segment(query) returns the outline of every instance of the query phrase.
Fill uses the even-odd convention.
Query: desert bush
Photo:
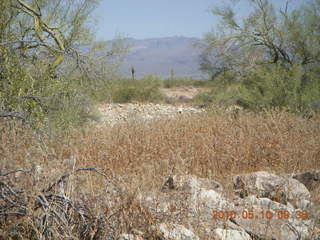
[[[237,77],[237,82],[229,81],[230,77],[235,77],[233,74],[224,76],[223,74],[219,75],[215,83],[209,91],[199,94],[194,100],[198,102],[230,104],[237,104],[243,107],[251,110],[258,111],[275,108],[280,109],[285,109],[289,111],[304,113],[312,111],[319,111],[318,103],[320,102],[320,80],[317,68],[313,67],[308,69],[302,65],[286,66],[278,64],[266,64],[257,66]]]
[[[171,79],[163,80],[163,87],[165,88],[169,88],[183,86],[187,86],[202,87],[206,86],[211,83],[205,80],[197,80],[190,78],[169,78]]]
[[[312,0],[307,2],[300,7],[288,12],[288,2],[284,12],[270,1],[263,1],[251,0],[250,3],[252,8],[248,15],[240,21],[236,16],[236,9],[227,5],[213,9],[213,13],[221,18],[219,32],[215,29],[205,35],[205,40],[200,46],[203,50],[200,60],[200,67],[214,81],[232,84],[237,83],[242,83],[237,96],[252,110],[258,110],[274,108],[285,108],[291,111],[304,112],[315,109],[319,101],[319,36],[317,29],[319,28],[319,15],[317,11],[320,7],[319,1]]]
[[[6,113],[13,116],[12,118],[20,120],[30,125],[33,129],[45,132],[50,129],[64,130],[72,126],[77,126],[85,121],[85,116],[90,114],[92,105],[89,94],[90,89],[82,89],[78,85],[78,79],[70,79],[67,81],[63,78],[51,78],[48,74],[35,75],[31,74],[20,62],[18,57],[12,54],[9,49],[4,48],[0,48],[2,55],[1,69],[2,67],[0,86],[0,113]],[[39,63],[38,67],[41,68]]]
[[[112,86],[109,91],[111,91],[112,99],[114,102],[118,102],[122,103],[126,102],[135,101],[152,102],[159,101],[163,99],[163,95],[160,91],[160,87],[162,86],[162,80],[154,75],[149,75],[142,78],[138,80],[126,79],[121,79],[115,80],[112,84]]]
[[[200,93],[195,97],[193,101],[203,103],[221,104],[229,105],[236,104],[236,102],[229,100],[235,99],[239,99],[239,85],[238,83],[234,83],[214,82],[216,83],[212,83],[212,84],[209,91],[207,91]]]
[[[19,58],[12,53],[11,49],[0,46],[0,66],[1,70],[0,77],[0,113],[15,113],[13,118],[29,122],[33,127],[37,127],[44,118],[45,110],[40,98],[37,97],[40,89],[38,79],[36,79],[29,74],[27,70],[19,63]]]
[[[308,71],[304,70],[302,66],[296,65],[288,68],[281,65],[265,65],[263,66],[259,66],[250,72],[244,77],[240,91],[240,95],[250,108],[256,110],[275,108],[286,108],[292,111],[298,112],[306,110],[309,108],[311,103],[320,100],[320,79]]]
[[[118,63],[118,56],[125,51],[119,40],[109,46],[104,42],[94,42],[94,35],[91,31],[90,22],[91,14],[97,5],[97,1],[90,0],[82,1],[71,1],[67,3],[62,1],[42,1],[40,5],[35,1],[17,1],[15,6],[10,0],[5,0],[0,3],[0,102],[0,118],[19,119],[31,126],[34,130],[44,132],[49,129],[64,130],[73,126],[78,126],[91,116],[93,103],[97,100],[94,97],[102,85],[106,85],[105,76],[114,72],[112,68]]]

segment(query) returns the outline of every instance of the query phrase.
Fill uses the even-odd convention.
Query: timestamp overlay
[[[256,210],[244,209],[242,210],[213,210],[212,213],[212,218],[213,220],[234,219],[257,220],[262,220],[260,219],[269,220],[275,219],[278,220],[285,220],[291,218],[295,218],[301,220],[308,220],[309,218],[308,213],[307,211],[299,210],[292,211],[280,209],[278,210]]]

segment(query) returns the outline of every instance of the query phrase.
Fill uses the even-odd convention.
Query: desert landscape
[[[283,6],[271,0],[238,1],[238,10],[229,6],[213,8],[212,12],[221,18],[225,33],[213,30],[205,34],[203,38],[179,37],[167,37],[138,39],[130,38],[119,38],[107,41],[95,40],[92,22],[97,13],[95,9],[104,8],[103,1],[2,0],[0,7],[0,240],[77,240],[320,240],[320,46],[319,42],[320,2],[316,0],[304,2],[298,7],[289,1]],[[235,18],[248,3],[250,15]],[[192,3],[195,10],[200,3]]]

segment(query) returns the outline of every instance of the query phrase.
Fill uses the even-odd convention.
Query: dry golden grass
[[[273,112],[256,114],[243,112],[236,117],[226,113],[213,113],[184,117],[172,120],[161,120],[150,123],[131,123],[112,128],[89,128],[61,134],[53,140],[46,140],[44,145],[35,140],[31,132],[17,127],[9,128],[7,124],[2,124],[0,128],[0,165],[1,173],[14,169],[24,169],[28,170],[35,166],[40,165],[43,169],[39,174],[39,182],[32,178],[27,181],[16,176],[12,177],[13,181],[37,192],[46,187],[64,173],[73,169],[81,167],[93,167],[103,170],[112,179],[116,179],[131,189],[130,194],[119,199],[119,213],[122,217],[122,231],[154,221],[151,216],[144,212],[134,200],[138,191],[160,189],[165,176],[173,174],[192,174],[202,177],[214,179],[223,183],[230,182],[230,177],[237,174],[263,170],[279,173],[289,173],[320,169],[320,120],[319,116],[309,120],[287,112]],[[105,192],[104,183],[101,178],[93,173],[78,174],[72,178],[77,184],[72,184],[67,195],[71,198],[82,196],[82,201],[97,212],[103,212],[103,206],[98,206],[98,202]],[[319,193],[313,195],[316,202],[320,200]]]
[[[172,174],[191,174],[221,180],[236,174],[264,170],[280,173],[286,173],[299,172],[314,169],[320,169],[320,122],[319,117],[309,120],[300,117],[296,115],[284,112],[270,112],[265,114],[241,113],[236,120],[229,114],[207,114],[192,116],[171,120],[162,120],[148,124],[140,123],[127,124],[112,128],[101,128],[78,130],[70,134],[62,134],[55,139],[46,142],[46,152],[30,133],[14,127],[11,131],[2,124],[0,140],[1,169],[29,168],[33,165],[41,165],[51,174],[75,167],[95,167],[107,172],[122,176],[132,183],[152,188],[162,182],[164,176]]]
[[[107,171],[111,170],[115,173],[129,177],[135,174],[139,183],[156,184],[163,176],[180,173],[189,174],[218,179],[223,179],[230,175],[261,170],[290,173],[320,168],[320,119],[307,120],[292,114],[280,112],[262,114],[244,113],[239,115],[238,120],[227,114],[207,114],[200,116],[183,117],[173,120],[163,120],[148,124],[136,123],[125,125],[110,129],[91,129],[81,133],[77,132],[66,140],[62,137],[52,146],[56,155],[56,160],[76,156],[77,160],[77,166],[93,166]]]

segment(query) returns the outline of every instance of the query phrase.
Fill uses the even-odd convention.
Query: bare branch
[[[14,41],[4,42],[0,43],[0,46],[11,45],[17,44],[20,43],[34,43],[41,44],[37,41],[33,40],[16,40]]]
[[[0,174],[0,177],[5,177],[12,174],[19,172],[21,172],[25,174],[29,174],[32,172],[30,170],[28,171],[20,169],[16,170],[14,170],[4,174]]]
[[[57,185],[62,182],[66,179],[70,177],[72,175],[78,172],[83,171],[93,171],[107,178],[107,175],[102,171],[98,169],[94,168],[79,168],[67,173],[62,176],[53,183],[46,189],[42,190],[42,192],[46,192],[50,191]]]
[[[26,216],[26,214],[25,213],[15,212],[0,212],[0,216]]]
[[[63,38],[64,38],[61,32],[62,31],[56,31],[59,29],[55,27],[49,27],[41,18],[41,12],[38,12],[29,5],[23,1],[21,0],[17,0],[21,6],[20,10],[29,15],[33,18],[34,22],[34,28],[37,36],[41,43],[50,50],[52,51],[56,50],[49,45],[50,44],[45,44],[44,41],[42,33],[45,32],[49,34],[57,45],[59,49],[60,55],[59,53],[50,65],[49,71],[52,72],[61,64],[64,58],[65,47],[63,42]]]
[[[4,113],[0,114],[0,117],[4,117],[15,118],[19,119],[25,122],[27,121],[26,117],[22,114],[19,112],[11,112],[7,113]]]
[[[39,13],[29,5],[23,1],[21,0],[17,0],[20,4],[22,6],[32,13],[32,14],[37,16],[40,17],[41,15],[40,11]]]

